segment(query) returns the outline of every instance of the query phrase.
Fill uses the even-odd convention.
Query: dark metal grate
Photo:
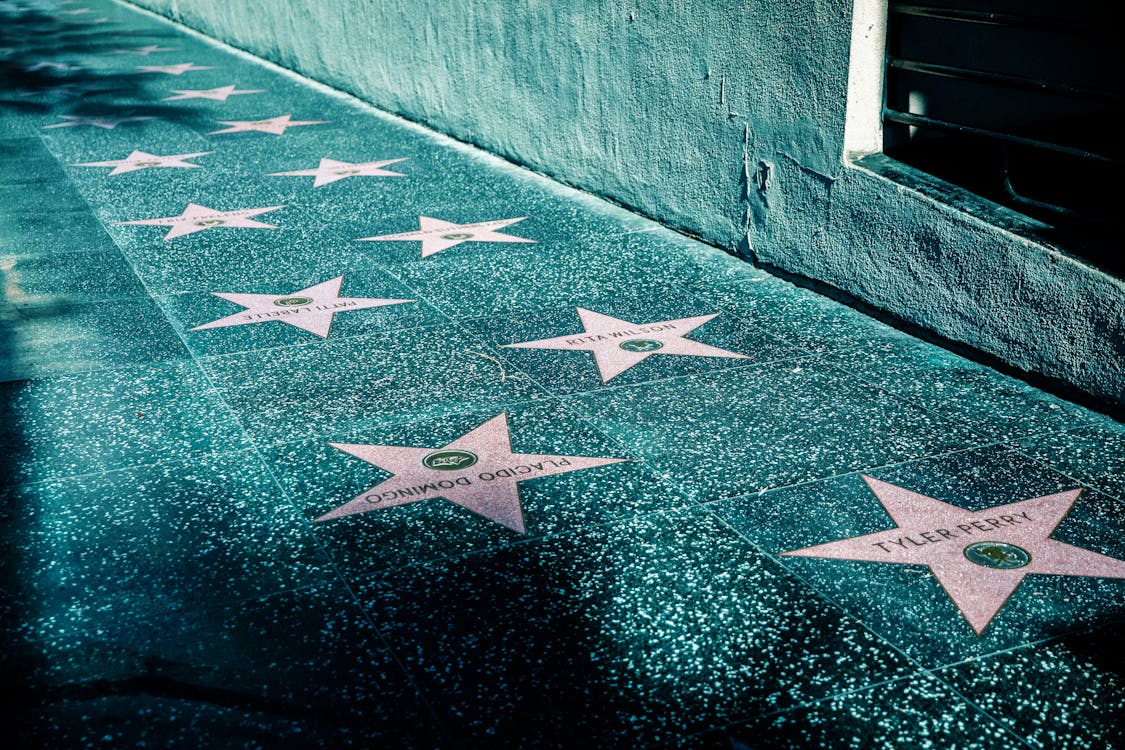
[[[1110,21],[1108,2],[1075,0],[1065,3],[1032,0],[938,0],[926,5],[891,1],[889,6],[886,98],[883,112],[886,154],[1050,225],[1058,239],[1080,251],[1102,252],[1111,232],[1120,232],[1123,138],[1121,126],[1125,112],[1125,92],[1119,27]]]

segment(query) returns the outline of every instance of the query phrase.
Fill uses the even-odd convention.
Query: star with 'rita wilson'
[[[286,207],[279,206],[221,211],[190,202],[181,215],[173,217],[165,217],[150,219],[114,222],[115,225],[167,226],[171,228],[163,239],[167,240],[201,231],[222,227],[241,228],[256,228],[277,229],[277,226],[255,221],[252,217]]]
[[[204,90],[173,90],[173,96],[165,97],[162,101],[173,101],[193,99],[204,99],[225,102],[231,95],[245,95],[262,93],[266,90],[237,90],[235,84]]]
[[[271,322],[280,322],[315,334],[323,338],[328,337],[335,314],[412,302],[416,300],[348,297],[342,297],[338,294],[345,276],[340,276],[287,294],[235,293],[212,292],[213,295],[243,307],[244,311],[189,329],[194,331]]]
[[[362,238],[357,241],[421,241],[421,257],[427,257],[466,242],[531,243],[536,243],[532,240],[495,231],[526,219],[527,217],[461,224],[441,220],[420,215],[419,220],[420,227],[418,231]]]
[[[576,308],[584,330],[578,333],[533,341],[503,345],[503,348],[539,349],[592,352],[603,383],[607,382],[653,355],[673,355],[736,358],[748,358],[747,355],[729,351],[685,338],[690,333],[719,315],[713,314],[639,324],[581,308]]]
[[[109,161],[80,163],[72,166],[89,167],[115,167],[108,175],[111,176],[132,172],[150,168],[202,168],[202,165],[190,163],[185,160],[208,155],[215,152],[203,152],[161,156],[135,150],[128,156],[123,159]]]
[[[228,126],[227,128],[209,132],[210,135],[245,132],[260,132],[278,135],[284,134],[286,130],[291,127],[325,124],[329,121],[293,121],[291,113],[275,117],[252,121],[219,121],[219,124]]]
[[[432,499],[443,498],[518,533],[526,532],[518,486],[519,482],[623,462],[629,459],[518,453],[512,451],[507,413],[501,413],[453,441],[438,447],[423,447],[330,443],[335,448],[376,466],[393,475],[316,520],[323,521]]]
[[[311,176],[315,178],[313,184],[314,188],[333,183],[350,177],[365,176],[379,177],[388,176],[406,176],[402,173],[384,169],[386,166],[407,160],[404,158],[399,158],[387,160],[357,163],[353,163],[326,158],[321,158],[317,168],[267,174],[267,176]]]
[[[1078,498],[1082,489],[1068,490],[972,512],[871,477],[862,477],[896,525],[891,529],[781,553],[785,556],[836,559],[927,566],[976,634],[981,634],[1028,575],[1050,575],[1125,578],[1125,561],[1050,538]]]

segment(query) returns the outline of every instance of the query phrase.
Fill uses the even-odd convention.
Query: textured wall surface
[[[494,4],[467,0],[343,0],[301,3],[279,0],[136,0],[137,4],[403,116],[615,201],[702,239],[794,274],[822,282],[945,337],[975,347],[1023,369],[1069,382],[1103,399],[1123,400],[1125,381],[1125,285],[1036,243],[1029,242],[860,167],[844,165],[843,142],[852,0],[647,0],[640,2],[525,0]]]

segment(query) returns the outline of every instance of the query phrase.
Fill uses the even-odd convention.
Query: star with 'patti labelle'
[[[253,121],[219,121],[219,124],[230,126],[226,128],[208,133],[210,135],[243,132],[262,132],[277,135],[283,135],[286,129],[290,127],[325,124],[329,121],[293,121],[291,113],[281,116]]]
[[[504,228],[523,220],[527,217],[462,224],[458,224],[424,216],[419,216],[419,231],[363,238],[358,241],[420,241],[422,245],[422,258],[427,257],[465,242],[535,243],[535,240],[528,239],[501,233],[495,230]]]
[[[219,227],[252,228],[261,228],[276,229],[276,225],[271,225],[256,221],[250,217],[284,208],[284,206],[277,206],[226,211],[221,211],[192,203],[189,204],[180,216],[128,221],[113,222],[117,225],[138,225],[167,226],[171,228],[163,239],[168,240],[185,235]]]
[[[88,126],[111,130],[122,124],[133,122],[152,120],[157,118],[149,116],[127,116],[123,117],[99,116],[92,117],[60,115],[64,122],[46,126],[42,129]]]
[[[204,90],[173,90],[173,96],[165,97],[162,101],[172,101],[192,99],[204,99],[225,102],[231,95],[244,95],[260,93],[264,93],[265,90],[237,90],[235,84]]]
[[[685,338],[687,334],[704,325],[719,314],[713,314],[639,324],[580,308],[575,308],[584,328],[583,332],[546,339],[505,345],[506,348],[542,349],[592,352],[604,383],[653,355],[672,355],[747,358],[747,355],[732,352]]]
[[[330,443],[333,447],[374,465],[394,475],[316,520],[321,521],[441,497],[522,535],[526,530],[518,488],[519,482],[622,462],[628,459],[516,453],[512,450],[506,412],[502,413],[455,440],[440,447],[415,447]]]
[[[1125,578],[1125,561],[1049,538],[1080,495],[1080,488],[979,510],[970,511],[867,476],[863,478],[896,525],[887,530],[782,553],[789,556],[926,565],[979,636],[1029,574]]]
[[[161,73],[178,76],[190,71],[207,70],[214,69],[210,66],[198,66],[191,62],[172,65],[158,66],[147,65],[141,66],[137,66],[140,72],[153,73]]]
[[[344,276],[339,277],[290,293],[281,295],[252,293],[226,293],[212,292],[213,295],[242,306],[245,310],[193,328],[192,331],[254,324],[274,321],[291,325],[327,339],[335,314],[411,302],[415,300],[345,297],[340,297],[339,292]]]
[[[129,156],[119,160],[85,163],[76,164],[73,166],[90,167],[115,167],[108,175],[110,176],[151,168],[201,168],[202,165],[190,163],[185,160],[208,155],[215,152],[205,152],[160,156],[134,150]]]
[[[352,163],[325,158],[321,158],[318,168],[277,173],[272,173],[266,176],[314,176],[314,188],[348,178],[358,176],[406,176],[401,173],[383,169],[385,166],[407,160],[402,158],[361,163]]]

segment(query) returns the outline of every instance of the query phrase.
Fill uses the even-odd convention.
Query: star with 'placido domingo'
[[[220,121],[219,124],[228,126],[227,128],[209,132],[210,135],[244,132],[260,132],[278,135],[284,134],[287,128],[301,126],[327,124],[328,121],[293,121],[291,113],[281,116],[252,121]]]
[[[576,308],[584,330],[578,333],[533,341],[503,345],[506,348],[542,349],[572,351],[588,351],[593,354],[603,382],[607,382],[653,355],[670,355],[739,358],[748,358],[747,355],[736,353],[685,338],[688,334],[715,318],[719,314],[713,314],[639,324],[581,308]]]
[[[91,167],[113,167],[110,176],[151,168],[201,168],[202,165],[190,163],[185,160],[208,155],[215,152],[203,152],[162,156],[155,155],[136,150],[124,159],[98,162],[80,163],[72,166]]]
[[[234,84],[205,90],[173,90],[173,96],[165,97],[162,101],[172,101],[194,99],[202,99],[218,101],[226,101],[231,95],[245,95],[262,93],[266,90],[237,90]]]
[[[214,296],[242,306],[244,310],[217,320],[194,327],[192,331],[247,325],[276,321],[313,333],[323,338],[328,337],[335,314],[412,302],[416,300],[348,297],[341,297],[339,293],[344,276],[334,278],[294,292],[279,295],[255,293],[226,293],[212,292]]]
[[[313,188],[318,187],[351,177],[362,176],[382,177],[387,176],[405,176],[404,174],[384,169],[386,166],[407,160],[403,158],[359,163],[352,163],[325,158],[321,158],[318,168],[267,174],[267,176],[314,176]]]
[[[279,206],[221,211],[192,203],[189,203],[182,214],[178,216],[139,220],[114,222],[115,225],[136,225],[167,226],[171,228],[163,239],[167,240],[201,231],[220,227],[277,229],[276,226],[256,221],[251,217],[284,208]]]
[[[317,519],[321,521],[437,498],[443,498],[518,533],[526,532],[518,486],[519,482],[623,462],[629,459],[517,453],[512,451],[507,414],[501,413],[453,441],[439,447],[406,447],[402,446],[329,443],[335,448],[376,466],[393,475],[343,505]]]
[[[896,525],[891,529],[781,553],[786,556],[839,559],[927,566],[976,633],[980,635],[1029,574],[1040,574],[1125,579],[1125,561],[1050,538],[1079,496],[1081,489],[1064,491],[976,511],[972,511],[866,476],[862,477]]]
[[[421,257],[427,257],[466,242],[535,243],[535,240],[528,239],[501,233],[495,230],[504,228],[523,220],[527,217],[462,224],[458,224],[420,215],[419,222],[421,228],[417,231],[372,237],[359,238],[359,241],[420,241],[422,248]]]

